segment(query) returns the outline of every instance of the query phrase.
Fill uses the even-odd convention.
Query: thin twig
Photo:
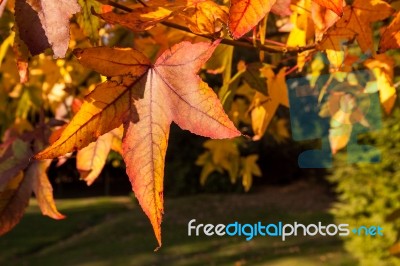
[[[258,42],[254,45],[245,41],[227,39],[223,38],[220,43],[224,44],[229,45],[237,47],[241,47],[250,49],[254,49],[258,51],[263,51],[271,53],[280,53],[295,54],[310,50],[315,50],[316,46],[315,44],[308,45],[304,46],[294,47],[287,47],[271,45],[263,45]],[[212,40],[215,40],[215,37],[206,35],[196,34],[191,31],[187,27],[170,22],[165,21],[160,23],[168,27],[177,29],[186,32],[202,37]],[[103,4],[109,5],[124,11],[128,12],[132,12],[134,10],[111,0],[96,0]],[[146,4],[139,1],[144,5],[146,6]]]

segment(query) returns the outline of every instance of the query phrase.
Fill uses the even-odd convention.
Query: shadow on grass
[[[311,212],[306,209],[288,209],[272,203],[261,195],[199,195],[174,199],[166,199],[165,215],[163,223],[163,247],[157,252],[152,252],[157,244],[149,222],[137,204],[132,202],[130,198],[109,198],[64,200],[59,203],[59,209],[69,217],[64,221],[53,221],[40,215],[36,206],[31,207],[21,223],[11,232],[0,239],[0,265],[150,265],[274,265],[354,265],[354,261],[343,251],[341,239],[333,237],[306,237],[302,236],[292,237],[284,242],[279,238],[269,237],[257,237],[247,242],[244,237],[187,236],[187,224],[192,218],[197,219],[197,223],[228,223],[236,221],[243,223],[254,223],[260,221],[268,223],[281,221],[291,223],[295,221],[307,224],[316,222],[331,223],[333,218],[325,211],[319,210]]]

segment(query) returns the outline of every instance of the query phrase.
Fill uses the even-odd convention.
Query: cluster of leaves
[[[170,126],[173,121],[184,130],[215,139],[229,139],[241,136],[243,131],[255,141],[263,137],[270,123],[278,134],[289,137],[286,121],[274,121],[273,117],[279,105],[289,106],[285,78],[295,71],[312,73],[308,76],[311,87],[323,103],[331,100],[330,106],[342,106],[327,113],[344,129],[336,130],[330,139],[333,153],[346,146],[351,132],[348,126],[353,118],[341,109],[356,110],[358,121],[369,127],[346,88],[356,86],[361,93],[379,93],[385,111],[389,113],[394,105],[396,93],[393,83],[393,67],[395,62],[386,54],[376,55],[372,22],[384,21],[395,15],[396,4],[391,5],[383,0],[356,0],[350,3],[340,0],[239,0],[223,1],[201,0],[156,0],[132,2],[81,0],[1,0],[0,4],[4,23],[1,29],[2,44],[0,51],[4,87],[0,92],[4,97],[18,99],[5,104],[1,112],[5,122],[2,150],[0,160],[1,185],[0,232],[7,232],[20,218],[29,196],[20,197],[19,193],[29,194],[34,190],[43,209],[49,204],[53,213],[43,212],[55,218],[63,217],[56,212],[47,182],[37,186],[46,187],[45,200],[40,200],[40,188],[35,188],[30,168],[41,160],[59,158],[59,164],[77,150],[78,167],[87,183],[91,184],[100,173],[111,149],[121,153],[136,197],[151,222],[159,245],[161,246],[161,225],[163,210],[163,187],[164,165]],[[238,147],[240,140],[212,141],[204,143],[208,151],[199,158],[197,163],[203,166],[202,183],[212,171],[227,171],[233,183],[241,176],[246,191],[250,188],[253,176],[261,176],[255,154],[241,156]],[[398,14],[383,33],[379,45],[379,53],[399,46],[398,26],[400,19]],[[359,81],[350,72],[359,68],[369,68],[375,80],[375,87]],[[198,73],[203,66],[209,75],[218,75],[221,85],[212,90]],[[258,52],[259,60],[241,61],[234,47]],[[28,163],[20,163],[22,144],[9,144],[16,142],[32,147],[31,153],[23,153],[28,159]],[[330,88],[333,81],[347,84],[341,92]],[[36,172],[44,181],[46,167],[35,166]],[[53,130],[50,137],[36,138],[37,132],[49,132]],[[318,81],[318,77],[325,73],[331,77],[325,82]],[[130,48],[109,48],[115,44]],[[329,63],[319,59],[326,55]],[[41,145],[34,144],[41,138]],[[16,69],[13,75],[8,69]],[[92,70],[103,76],[95,75]]]

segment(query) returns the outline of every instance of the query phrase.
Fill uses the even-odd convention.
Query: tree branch
[[[258,42],[254,45],[246,41],[240,40],[235,40],[223,38],[220,43],[224,44],[237,47],[242,47],[259,51],[263,51],[271,53],[296,54],[306,51],[315,50],[317,44],[313,44],[299,47],[276,46],[274,45],[263,45]],[[190,29],[184,26],[174,23],[165,21],[160,23],[163,25],[172,28],[176,29],[196,35],[205,38],[212,40],[215,40],[215,37],[207,35],[196,34],[190,31]],[[124,11],[132,13],[133,9],[124,5],[123,5],[111,0],[96,0],[103,4],[109,5]],[[139,0],[138,0],[142,5],[147,6],[146,4]]]

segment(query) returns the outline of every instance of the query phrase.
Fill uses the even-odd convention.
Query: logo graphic
[[[295,222],[292,224],[280,222],[274,223],[265,223],[259,222],[252,224],[247,223],[243,224],[236,221],[227,225],[223,224],[216,224],[218,225],[197,223],[196,219],[193,219],[188,222],[188,236],[198,236],[202,235],[209,236],[244,236],[247,242],[257,236],[267,237],[279,237],[284,242],[288,237],[301,235],[306,236],[314,236],[318,235],[323,236],[348,236],[352,233],[359,236],[363,235],[370,236],[383,236],[383,228],[379,226],[362,226],[354,228],[350,231],[349,224],[333,224],[323,225],[321,221],[316,224],[310,224],[306,225],[301,223]]]
[[[335,138],[341,141],[347,141],[347,163],[364,162],[374,163],[380,161],[380,152],[372,146],[358,144],[358,135],[380,129],[382,126],[379,96],[377,92],[377,84],[372,75],[369,71],[363,70],[349,73],[336,73],[339,78],[332,78],[332,75],[320,75],[316,81],[309,77],[300,77],[287,80],[288,93],[290,105],[290,113],[292,136],[295,141],[320,140],[322,148],[303,152],[298,159],[298,163],[301,168],[332,168],[332,150],[332,143]],[[312,87],[311,83],[316,83]]]

